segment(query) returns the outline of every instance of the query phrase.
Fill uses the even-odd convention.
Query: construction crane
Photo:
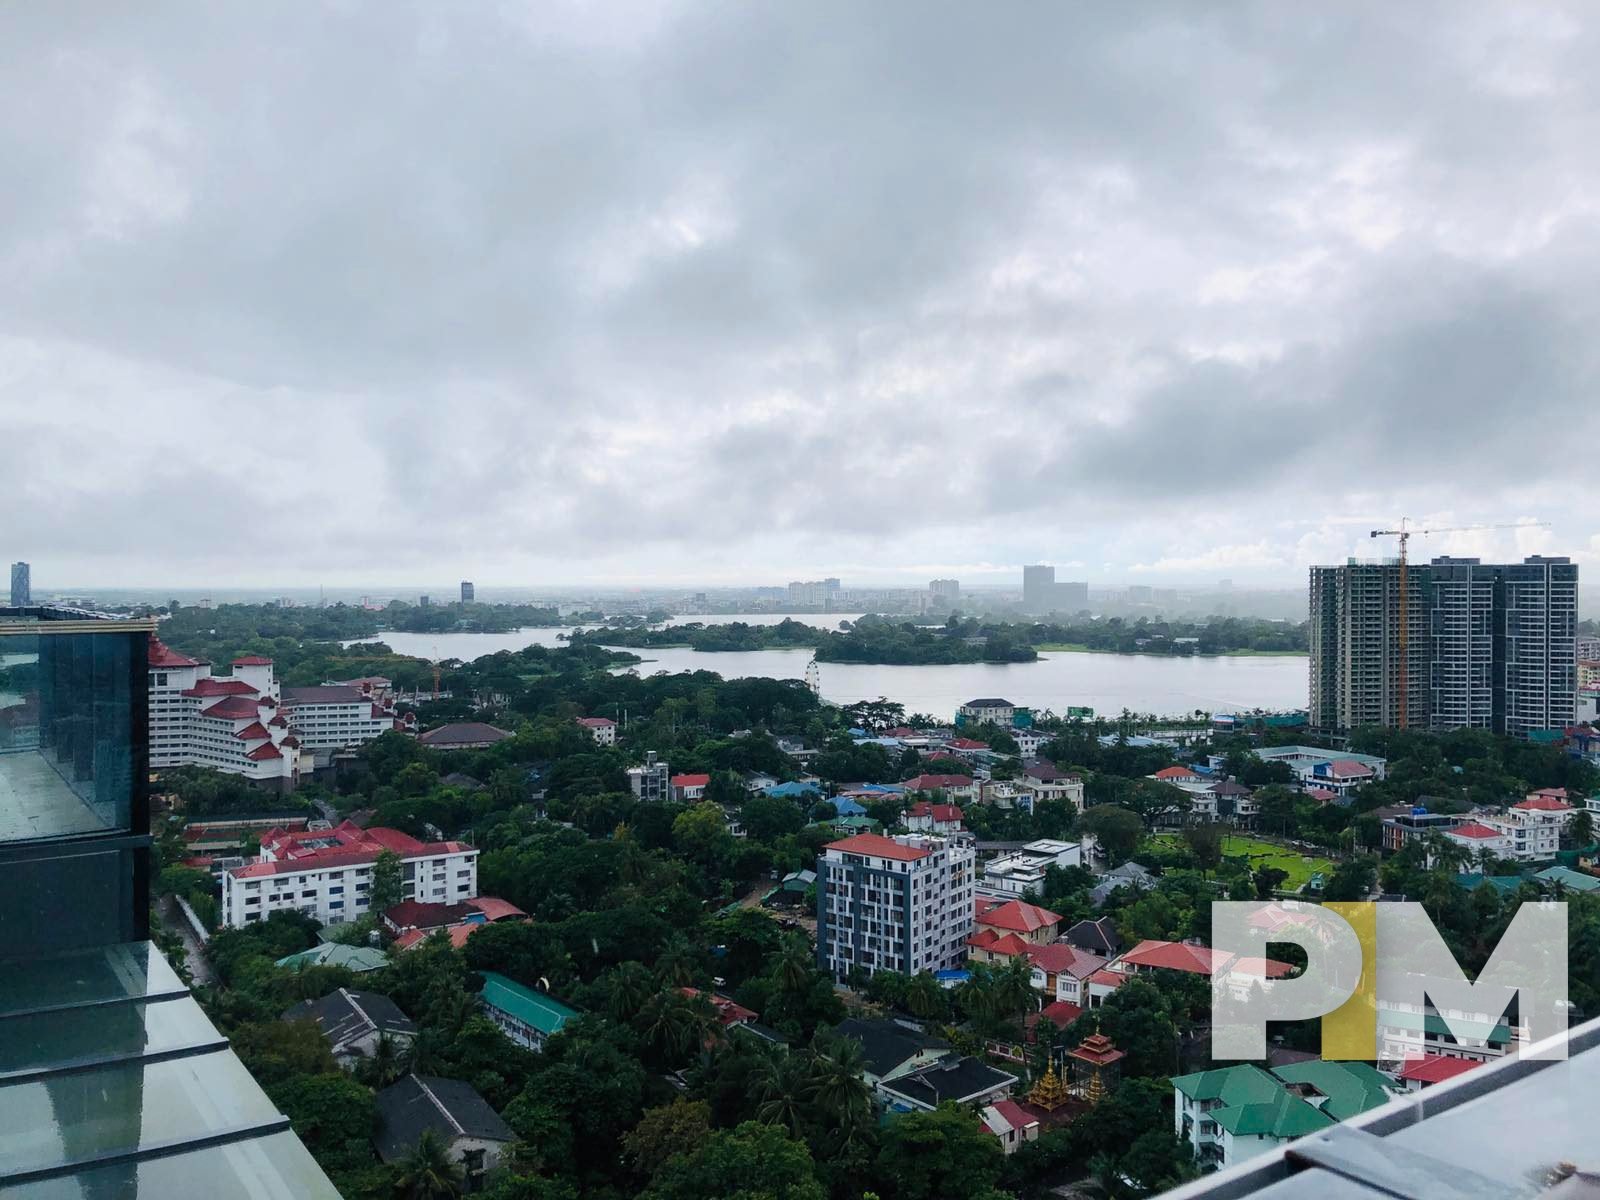
[[[1398,580],[1399,653],[1397,677],[1398,686],[1397,727],[1402,730],[1408,728],[1408,643],[1409,639],[1408,604],[1408,540],[1414,534],[1428,534],[1544,527],[1549,527],[1549,522],[1537,521],[1502,524],[1483,524],[1452,527],[1410,528],[1407,518],[1402,518],[1398,528],[1372,530],[1369,537],[1397,536],[1399,549]]]

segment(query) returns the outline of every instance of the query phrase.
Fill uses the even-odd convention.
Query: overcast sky
[[[626,3],[6,5],[0,30],[0,558],[31,558],[38,585],[375,584],[474,578],[486,584],[779,582],[828,574],[850,583],[1013,580],[1030,560],[1097,582],[1296,584],[1309,563],[1375,552],[1366,531],[1404,515],[1435,525],[1546,519],[1551,529],[1419,539],[1418,552],[1566,552],[1599,567],[1600,15],[1588,4],[1096,4]]]

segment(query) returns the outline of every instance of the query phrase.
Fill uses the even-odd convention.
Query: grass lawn
[[[1322,872],[1326,878],[1331,875],[1336,865],[1330,860],[1316,855],[1304,856],[1297,850],[1243,834],[1230,834],[1224,840],[1223,855],[1228,858],[1246,858],[1253,870],[1267,865],[1285,871],[1288,877],[1281,887],[1287,890],[1297,890],[1305,885],[1315,873]],[[1177,834],[1161,834],[1155,836],[1155,840],[1178,844],[1180,840]]]
[[[1038,651],[1051,652],[1092,652],[1087,645],[1078,643],[1051,642],[1035,644],[1034,649]]]

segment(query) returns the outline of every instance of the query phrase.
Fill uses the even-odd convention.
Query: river
[[[823,699],[840,703],[883,697],[903,704],[908,714],[921,712],[948,721],[961,703],[976,697],[999,696],[1021,705],[1063,712],[1067,706],[1089,706],[1102,715],[1115,715],[1122,710],[1171,716],[1203,711],[1302,708],[1308,700],[1307,658],[1300,656],[1176,657],[1044,651],[1034,663],[907,666],[819,663]],[[633,650],[647,660],[631,668],[642,674],[706,670],[731,678],[757,676],[785,679],[803,679],[812,652],[806,649],[739,652],[701,652],[683,648],[646,648]],[[560,646],[561,628],[532,628],[506,634],[384,634],[380,638],[398,653],[427,658],[471,658],[532,645]],[[674,623],[743,621],[770,625],[785,618],[769,614],[678,618]],[[852,617],[848,614],[810,614],[793,618],[829,629]]]

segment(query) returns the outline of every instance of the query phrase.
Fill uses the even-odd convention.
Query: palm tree
[[[371,1056],[358,1064],[357,1074],[361,1081],[377,1090],[388,1086],[408,1072],[409,1047],[381,1032]]]
[[[930,973],[921,972],[911,978],[907,991],[906,1002],[913,1015],[925,1020],[948,1015],[948,998],[945,990]]]
[[[783,937],[776,963],[776,980],[781,991],[789,995],[795,995],[807,989],[811,984],[814,965],[811,949],[804,936],[792,933]]]
[[[866,1065],[861,1045],[852,1039],[836,1038],[814,1044],[806,1090],[807,1097],[821,1113],[843,1129],[853,1130],[869,1119],[871,1111],[871,1093],[863,1075]]]
[[[752,1077],[751,1094],[756,1103],[756,1117],[763,1123],[782,1126],[799,1139],[807,1114],[805,1092],[809,1082],[805,1063],[797,1053],[767,1055]]]
[[[448,1149],[432,1129],[426,1129],[422,1134],[413,1150],[401,1163],[395,1182],[395,1189],[402,1200],[452,1200],[462,1194],[466,1182],[463,1169],[449,1158]]]
[[[704,996],[689,997],[673,988],[657,992],[641,1009],[637,1018],[643,1032],[663,1060],[670,1063],[679,1063],[685,1060],[697,1046],[703,1045],[716,1027],[716,1019],[708,1001]]]
[[[611,1019],[621,1022],[629,1022],[636,1016],[655,990],[655,982],[648,969],[640,962],[631,961],[620,964],[610,972],[607,979],[606,1010]]]
[[[994,975],[995,1001],[998,1012],[1024,1014],[1032,1007],[1035,996],[1032,984],[1032,963],[1026,956],[1019,954],[1011,957],[1008,962]]]
[[[674,936],[668,943],[656,963],[657,976],[665,986],[688,986],[694,984],[698,973],[698,956],[694,948],[682,934]]]

